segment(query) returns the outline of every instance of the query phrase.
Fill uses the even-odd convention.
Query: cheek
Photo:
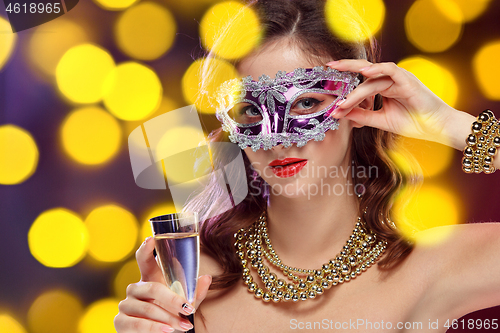
[[[336,130],[330,130],[325,133],[325,139],[322,141],[328,143],[332,145],[338,145],[345,146],[349,142],[350,134],[352,129],[350,121],[345,119],[339,119],[339,128]]]
[[[244,149],[244,153],[245,153],[252,167],[260,174],[262,174],[263,170],[266,165],[265,160],[266,162],[266,155],[263,150],[260,149],[255,152],[250,148],[248,147]]]
[[[322,165],[333,165],[340,164],[348,154],[350,143],[350,129],[346,126],[341,126],[346,124],[341,123],[338,130],[330,130],[326,132],[324,140],[316,142],[314,141],[309,142],[305,147],[309,148],[309,154],[314,157],[317,162]]]

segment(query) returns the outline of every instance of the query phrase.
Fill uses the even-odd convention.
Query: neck
[[[267,214],[268,234],[274,248],[285,264],[301,268],[315,269],[336,256],[342,249],[352,232],[358,216],[358,199],[356,195],[346,193],[340,196],[334,195],[322,195],[313,196],[308,199],[302,197],[292,198],[271,195],[268,203]]]

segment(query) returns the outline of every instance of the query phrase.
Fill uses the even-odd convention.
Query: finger
[[[151,321],[146,319],[133,317],[128,316],[120,312],[114,319],[114,324],[115,328],[118,333],[127,333],[131,332],[141,333],[145,332],[158,333],[170,333],[176,330],[171,326],[163,323]]]
[[[180,313],[187,315],[193,314],[196,309],[182,297],[178,295],[167,287],[166,285],[156,282],[137,282],[139,283],[132,284],[127,287],[127,295],[134,298],[145,301],[153,301],[153,302],[167,311],[175,314]]]
[[[341,113],[342,109],[346,110],[351,108],[357,105],[362,102],[366,98],[374,96],[379,93],[382,93],[390,88],[394,83],[391,77],[387,76],[384,76],[377,79],[372,79],[368,80],[359,86],[346,96],[346,99],[342,103],[338,105],[337,113]]]
[[[134,298],[128,298],[119,304],[119,311],[129,316],[134,317],[147,319],[155,322],[164,323],[176,329],[184,331],[192,328],[192,324],[186,319],[184,319],[177,315],[168,312],[159,306],[151,302],[141,301]]]
[[[136,253],[136,258],[141,274],[141,280],[147,282],[159,282],[164,283],[164,279],[160,269],[157,263],[153,254],[153,251],[155,247],[154,240],[152,237],[148,237],[142,244],[139,248]]]
[[[371,66],[373,63],[370,62],[365,59],[343,59],[341,60],[333,61],[326,64],[328,67],[336,69],[340,71],[345,71],[360,72],[361,69],[367,67]]]
[[[196,298],[195,307],[198,308],[200,304],[206,297],[210,286],[212,281],[212,277],[209,275],[204,275],[198,278],[198,280],[196,294]]]
[[[327,64],[330,67],[342,71],[346,71],[357,72],[368,78],[376,78],[385,75],[389,76],[398,84],[402,84],[407,83],[409,77],[413,76],[411,73],[398,66],[394,62],[372,63],[364,59],[344,59],[337,61],[331,62]]]
[[[355,127],[368,126],[377,128],[388,131],[388,127],[387,120],[384,113],[380,111],[367,110],[362,108],[356,107],[351,110],[345,117],[345,118],[350,120],[356,123]]]
[[[365,77],[370,78],[380,77],[381,75],[385,75],[390,76],[393,81],[397,84],[403,84],[408,83],[409,73],[405,70],[392,62],[387,62],[385,63],[380,63],[372,64],[359,70]]]

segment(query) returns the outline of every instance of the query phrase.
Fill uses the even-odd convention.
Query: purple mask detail
[[[360,83],[356,73],[348,72],[340,72],[332,68],[315,67],[311,69],[298,68],[289,73],[279,71],[273,79],[266,75],[259,76],[259,81],[253,81],[251,75],[240,80],[235,79],[224,82],[219,89],[217,99],[219,105],[216,113],[217,117],[222,123],[223,130],[229,133],[229,138],[233,143],[237,143],[241,149],[250,147],[255,151],[261,148],[266,150],[282,143],[286,148],[295,142],[299,148],[311,140],[320,141],[324,139],[326,130],[338,128],[338,120],[329,116],[337,107],[338,103]]]

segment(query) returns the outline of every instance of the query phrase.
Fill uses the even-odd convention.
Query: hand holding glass
[[[199,223],[197,213],[185,212],[158,216],[149,220],[153,231],[158,262],[163,274],[168,287],[173,291],[184,298],[193,305],[195,301],[195,295],[199,270],[199,255],[200,251],[199,238]],[[193,315],[187,317],[194,326]],[[194,328],[188,332],[194,332]]]

